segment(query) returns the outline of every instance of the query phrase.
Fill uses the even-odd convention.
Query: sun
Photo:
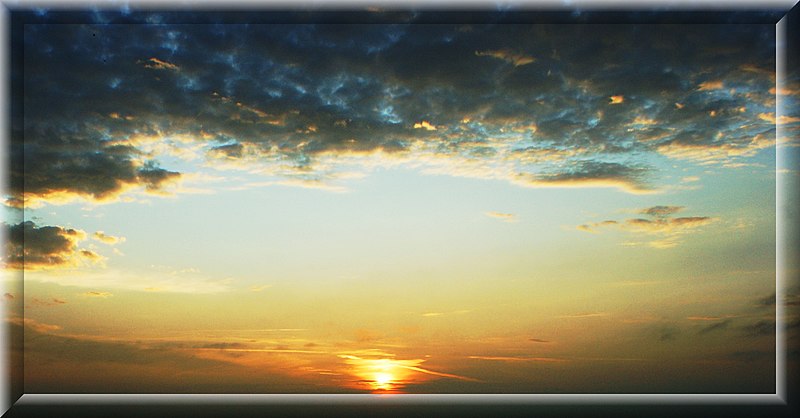
[[[373,387],[378,390],[389,390],[393,389],[394,376],[388,373],[377,373],[374,377]]]

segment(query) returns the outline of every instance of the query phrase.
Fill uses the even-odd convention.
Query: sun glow
[[[374,378],[374,382],[372,384],[373,388],[377,390],[390,390],[394,387],[393,383],[395,379],[392,374],[386,373],[377,373]]]

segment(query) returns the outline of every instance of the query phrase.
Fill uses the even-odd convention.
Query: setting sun
[[[390,390],[393,388],[392,384],[394,379],[392,375],[387,373],[379,373],[375,375],[374,388],[380,390]]]

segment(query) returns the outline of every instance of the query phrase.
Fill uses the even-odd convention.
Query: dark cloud
[[[600,185],[619,186],[634,192],[647,191],[648,187],[643,181],[648,169],[637,165],[629,165],[618,163],[594,161],[577,161],[565,169],[557,172],[547,173],[528,178],[529,182],[534,185],[571,186]]]
[[[662,217],[676,213],[684,209],[684,206],[655,206],[640,210],[640,213],[652,216],[658,217]]]
[[[679,329],[675,327],[668,326],[661,328],[658,332],[659,340],[663,342],[675,340],[680,333]]]
[[[730,325],[732,321],[729,319],[720,321],[716,321],[702,328],[698,332],[698,334],[702,335],[726,329]]]
[[[742,332],[747,336],[755,337],[762,336],[774,336],[776,331],[776,322],[772,320],[761,320],[754,323],[749,324],[742,327]]]
[[[738,361],[749,362],[753,362],[766,359],[775,359],[775,353],[771,352],[756,350],[749,350],[747,351],[740,351],[734,352],[730,354],[730,358]]]
[[[204,152],[196,158],[218,161],[280,165],[280,175],[324,181],[320,160],[332,154],[385,152],[389,155],[431,155],[454,164],[464,158],[511,163],[514,172],[506,179],[533,186],[614,186],[630,192],[644,192],[658,186],[653,168],[639,163],[642,155],[653,154],[701,162],[723,162],[750,155],[771,144],[772,125],[757,116],[773,109],[774,25],[470,25],[379,25],[131,25],[25,25],[24,126],[12,136],[12,151],[25,166],[12,165],[12,203],[25,198],[55,199],[73,195],[89,199],[111,199],[132,188],[157,191],[182,176],[166,158],[183,148],[169,139],[179,136]],[[424,121],[437,129],[414,129]],[[154,152],[147,144],[167,147]],[[611,96],[623,98],[611,105]]]
[[[35,392],[48,393],[136,393],[145,390],[151,393],[306,393],[338,390],[317,388],[304,380],[291,377],[277,367],[266,366],[257,375],[252,373],[252,368],[219,359],[212,359],[199,356],[196,349],[181,350],[174,347],[152,347],[131,341],[111,341],[100,338],[81,338],[58,335],[59,327],[55,325],[43,324],[29,318],[11,322],[15,330],[24,327],[25,349],[25,374],[26,388]]]
[[[785,306],[800,306],[800,294],[794,293],[789,293],[791,294],[787,294],[784,298],[784,302]]]
[[[757,303],[758,306],[769,307],[774,306],[776,302],[776,293],[774,293],[770,295],[758,300]]]
[[[78,243],[86,238],[86,234],[82,231],[58,226],[44,226],[40,227],[31,221],[27,221],[19,224],[11,225],[3,224],[8,233],[8,240],[5,244],[7,257],[6,267],[19,270],[32,270],[75,266],[85,262],[99,261],[101,257],[97,254],[89,250],[79,248]]]
[[[221,342],[219,343],[209,343],[200,345],[195,348],[218,349],[244,348],[247,346],[240,343],[233,343]]]

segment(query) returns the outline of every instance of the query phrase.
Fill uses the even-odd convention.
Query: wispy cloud
[[[726,329],[731,323],[731,319],[726,319],[719,321],[713,321],[713,323],[702,328],[698,332],[698,334],[702,335]]]
[[[485,212],[485,215],[489,217],[501,220],[505,222],[516,222],[518,217],[514,214],[510,213],[506,213],[491,211],[488,212]]]
[[[506,362],[566,362],[567,360],[559,358],[545,357],[521,357],[499,356],[468,356],[469,360],[470,359]]]
[[[675,217],[670,216],[684,210],[684,206],[672,206],[660,205],[639,210],[638,213],[650,216],[650,218],[631,218],[619,221],[615,220],[608,220],[578,225],[576,229],[587,232],[596,233],[608,228],[616,228],[632,234],[643,235],[657,235],[661,238],[646,242],[646,244],[654,248],[671,248],[677,246],[680,242],[680,237],[717,221],[719,219],[707,216]],[[625,245],[639,245],[639,242],[626,242]]]
[[[62,305],[67,303],[65,300],[57,298],[41,299],[34,297],[30,299],[31,306],[48,307],[57,306]]]
[[[498,50],[476,51],[475,56],[487,56],[503,60],[512,64],[516,67],[529,64],[535,62],[535,58],[519,53],[514,52],[508,49],[502,49]]]
[[[609,313],[603,312],[593,312],[591,313],[583,313],[557,316],[557,318],[586,318],[605,317],[610,315]]]
[[[43,333],[49,333],[54,331],[58,331],[62,329],[62,327],[58,325],[42,323],[35,319],[27,317],[25,318],[14,317],[6,320],[14,324],[23,326],[28,327],[38,332]]]
[[[426,312],[421,315],[424,317],[435,317],[447,315],[459,315],[469,313],[473,311],[469,310],[455,310],[457,311],[439,312]]]
[[[82,295],[90,297],[105,298],[113,296],[113,294],[109,292],[94,291],[90,291],[88,292],[84,292]]]
[[[92,289],[115,289],[133,291],[210,294],[231,291],[233,279],[229,278],[222,278],[210,277],[198,272],[189,272],[185,273],[164,271],[155,268],[144,272],[133,272],[109,268],[84,268],[75,270],[63,270],[32,271],[26,274],[26,280],[48,283],[56,283],[66,286],[75,286]]]
[[[161,60],[157,58],[153,57],[144,62],[144,67],[153,69],[162,70],[164,69],[169,70],[177,71],[180,69],[177,65]]]

